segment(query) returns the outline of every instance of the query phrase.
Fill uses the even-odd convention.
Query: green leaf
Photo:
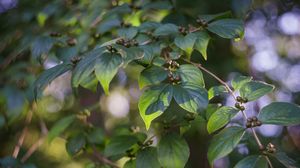
[[[172,4],[168,1],[159,1],[157,2],[151,2],[144,5],[146,6],[143,6],[143,9],[155,9],[160,10],[164,9],[168,10],[172,9]]]
[[[197,38],[196,34],[194,33],[190,33],[185,36],[181,35],[176,37],[174,41],[175,45],[186,52],[189,56],[190,56],[193,50],[193,47]]]
[[[109,142],[105,148],[104,154],[107,156],[113,156],[121,154],[126,154],[124,153],[132,147],[132,146],[138,142],[138,140],[135,136],[127,135],[120,135],[112,138],[110,142]]]
[[[109,95],[109,85],[111,81],[118,71],[118,70],[122,63],[122,59],[121,55],[114,53],[104,53],[96,60],[95,69],[95,73],[97,78],[100,82],[104,90],[105,94]]]
[[[248,100],[248,101],[252,101],[257,99],[272,91],[274,88],[274,86],[269,84],[257,81],[250,81],[241,86],[241,88],[239,89],[241,97],[249,99]]]
[[[215,87],[211,87],[208,92],[208,96],[209,100],[216,96],[218,96],[222,95],[226,93],[228,93],[228,92],[225,86],[213,86]]]
[[[181,80],[182,83],[185,84],[191,84],[203,87],[205,87],[205,83],[204,81],[202,72],[196,66],[188,64],[183,64],[185,65],[180,65],[180,66],[177,72],[179,73]]]
[[[207,125],[207,129],[210,134],[225,126],[239,111],[238,109],[232,107],[224,106],[223,106],[211,115],[208,121]]]
[[[2,116],[0,116],[0,130],[2,126],[3,127],[5,124],[5,118]]]
[[[135,27],[130,27],[128,28],[122,28],[118,30],[118,36],[122,37],[126,39],[132,39],[137,35],[138,31],[139,30]]]
[[[152,147],[146,147],[138,152],[136,158],[136,168],[157,168],[161,167],[159,162],[158,159],[157,152],[156,148]]]
[[[220,133],[213,137],[208,149],[208,159],[211,166],[212,166],[214,161],[227,155],[232,152],[232,151],[238,144],[242,138],[245,132],[245,129],[241,127],[233,126],[234,127],[230,127],[226,128],[220,132]]]
[[[283,152],[275,152],[277,153],[270,155],[274,157],[281,163],[286,167],[289,168],[298,168],[300,167],[299,163],[298,163],[294,160],[292,159]]]
[[[155,66],[152,66],[143,70],[140,75],[138,81],[140,89],[141,89],[147,86],[151,85],[158,84],[166,79],[168,75],[168,73],[163,67],[157,66],[153,65]]]
[[[89,134],[88,132],[87,138],[88,142],[94,144],[103,144],[105,139],[105,134],[102,128],[97,128],[93,129]]]
[[[268,168],[268,164],[266,159],[265,156],[259,155],[251,155],[253,156],[248,156],[243,159],[236,164],[234,168]]]
[[[205,111],[206,111],[205,116],[206,120],[208,121],[213,113],[214,113],[219,109],[220,105],[218,104],[210,104],[212,103],[208,104],[208,105]]]
[[[18,165],[18,160],[14,158],[11,156],[7,156],[0,159],[0,166],[4,168],[15,167],[19,166]]]
[[[158,145],[158,159],[161,164],[162,167],[169,168],[183,168],[188,160],[190,154],[189,147],[185,140],[177,134],[175,133],[168,133],[162,137]]]
[[[72,77],[71,82],[73,87],[77,87],[87,79],[94,70],[95,66],[96,59],[102,55],[104,51],[103,47],[98,49],[92,50],[92,51],[85,54],[80,62],[78,62],[76,66],[72,72]]]
[[[65,117],[57,121],[51,129],[48,134],[48,143],[50,144],[54,138],[58,136],[66,129],[67,129],[76,118],[75,115],[71,115],[66,117]]]
[[[52,47],[54,43],[54,40],[52,38],[44,36],[43,36],[36,38],[32,44],[31,49],[31,53],[33,57],[34,58],[38,58],[44,54],[48,54],[48,53]]]
[[[265,124],[272,124],[288,126],[292,125],[296,125],[300,124],[300,108],[298,105],[290,103],[284,102],[274,102],[262,108],[260,112],[258,117],[261,122]]]
[[[150,127],[151,123],[154,119],[158,117],[166,110],[169,105],[172,98],[173,93],[172,86],[171,86],[167,84],[163,84],[159,85],[150,87],[146,90],[144,92],[141,96],[139,100],[139,104],[138,105],[140,114],[146,126],[147,131]]]
[[[204,15],[200,15],[199,18],[204,19],[206,22],[210,22],[216,20],[227,18],[231,18],[232,16],[232,15],[231,11],[226,11],[226,12],[215,14]]]
[[[48,84],[50,84],[54,79],[68,71],[72,69],[72,65],[70,64],[58,64],[60,65],[56,65],[56,66],[49,69],[48,69],[41,74],[35,82],[34,85],[34,92],[35,100],[39,94],[42,93],[42,92]]]
[[[86,143],[85,138],[84,136],[80,134],[80,135],[75,136],[68,139],[66,145],[66,149],[69,155],[72,156],[73,156],[79,152],[80,152],[80,150],[84,147]]]
[[[209,31],[214,33],[220,36],[221,37],[231,39],[242,38],[244,33],[244,26],[242,21],[241,20],[231,19],[225,19],[221,20],[215,21],[209,24],[207,28]]]
[[[200,32],[197,32],[197,38],[194,45],[194,49],[200,52],[205,60],[207,60],[207,48],[210,40],[210,36],[205,32],[204,31]]]
[[[235,90],[239,90],[243,84],[244,85],[246,83],[251,81],[252,79],[252,77],[244,76],[236,76],[231,82],[231,84],[234,89]]]
[[[179,33],[178,28],[179,27],[173,24],[167,23],[169,24],[165,24],[159,27],[154,31],[153,35],[156,36],[166,36],[175,34]]]
[[[132,47],[128,48],[124,48],[122,49],[124,53],[123,54],[124,56],[123,61],[124,59],[124,64],[122,65],[127,66],[127,64],[134,60],[140,59],[144,57],[144,53],[145,54],[143,49],[136,47]]]
[[[136,159],[131,159],[129,160],[124,164],[123,168],[137,168],[136,163]]]
[[[48,17],[49,16],[45,13],[42,12],[38,13],[37,18],[37,19],[39,26],[43,27],[44,26],[46,21]]]
[[[206,90],[202,87],[197,85],[191,84],[183,84],[181,85],[174,85],[173,88],[173,95],[176,102],[179,106],[188,111],[194,113],[200,112],[204,110],[207,107],[208,103],[208,95]]]

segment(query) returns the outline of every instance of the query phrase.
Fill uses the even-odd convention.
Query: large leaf
[[[143,87],[151,85],[155,84],[158,84],[167,78],[168,74],[168,70],[167,72],[163,67],[157,66],[153,65],[155,66],[152,66],[143,70],[140,75],[138,80],[140,89],[145,88]]]
[[[212,32],[220,36],[220,37],[232,39],[238,38],[242,38],[244,33],[244,28],[243,23],[241,20],[231,19],[221,19],[223,20],[218,20],[213,22],[208,25],[207,29]]]
[[[122,154],[126,154],[124,153],[132,147],[132,146],[138,142],[138,140],[135,136],[127,135],[120,135],[112,138],[111,140],[107,145],[104,152],[106,156],[112,156]]]
[[[100,56],[101,56],[104,51],[103,47],[92,51],[83,56],[83,58],[76,66],[72,72],[72,80],[71,78],[72,85],[73,87],[77,87],[88,78],[89,78],[89,76],[94,70],[96,59]]]
[[[52,47],[54,43],[54,39],[53,39],[49,37],[42,36],[37,38],[36,38],[31,47],[31,53],[34,58],[38,58],[39,57],[43,54],[48,54],[48,53]]]
[[[108,94],[109,94],[109,85],[111,81],[118,71],[118,70],[122,63],[122,59],[121,55],[113,53],[104,53],[96,60],[95,69],[95,73],[103,88],[105,93]]]
[[[185,36],[181,35],[176,37],[174,41],[175,45],[186,52],[189,56],[191,55],[195,41],[196,41],[197,37],[195,33],[190,33]]]
[[[177,134],[175,133],[168,133],[162,137],[158,145],[158,159],[161,164],[162,167],[169,168],[183,168],[188,160],[190,152],[189,151],[189,147],[185,140]]]
[[[194,113],[200,112],[204,110],[207,107],[208,103],[208,95],[206,90],[202,87],[197,85],[191,84],[184,84],[180,85],[174,85],[173,88],[173,95],[175,100],[178,104],[179,106],[188,111]]]
[[[139,30],[135,27],[132,27],[128,28],[122,28],[118,30],[118,34],[119,36],[127,39],[131,39],[135,37],[137,35],[138,31]]]
[[[79,135],[69,138],[66,144],[66,149],[69,155],[72,156],[76,154],[84,147],[86,143],[84,135],[80,134]]]
[[[194,48],[195,49],[200,52],[205,60],[207,60],[207,47],[209,43],[210,39],[210,37],[206,32],[202,31],[201,32],[197,32],[197,40],[195,41]]]
[[[241,86],[248,82],[252,80],[252,77],[244,76],[237,76],[233,78],[231,82],[231,84],[234,89],[234,90],[238,90],[242,87]]]
[[[208,96],[209,100],[216,96],[218,96],[222,95],[226,93],[228,93],[228,92],[225,86],[221,85],[222,86],[217,86],[211,87],[208,91]]]
[[[296,125],[300,124],[300,108],[298,105],[290,103],[284,102],[274,102],[262,108],[260,112],[258,117],[260,121],[261,121],[265,124],[272,124],[288,126],[292,125]]]
[[[225,12],[216,14],[200,15],[199,18],[200,18],[206,21],[206,22],[210,22],[216,20],[227,18],[231,18],[232,16],[232,15],[231,11],[227,11]]]
[[[47,70],[42,73],[35,82],[34,85],[34,93],[36,99],[37,95],[41,93],[45,88],[51,82],[56,78],[59,76],[72,69],[72,65],[70,64],[60,64]]]
[[[157,149],[153,147],[146,147],[138,152],[136,158],[136,168],[157,168],[161,167],[159,162],[158,160]]]
[[[287,155],[283,152],[275,152],[277,153],[270,155],[274,157],[281,163],[286,167],[289,168],[299,168],[300,166],[300,164],[296,162],[296,161],[292,159]]]
[[[124,53],[124,66],[127,66],[127,64],[134,60],[140,59],[144,57],[144,50],[138,47],[132,47],[128,48],[124,48],[122,49]]]
[[[138,105],[140,114],[146,126],[146,129],[149,129],[151,122],[165,111],[169,105],[172,98],[173,92],[172,86],[171,86],[167,84],[163,84],[159,85],[150,87],[146,90],[144,92],[141,96],[139,100],[139,104]]]
[[[234,168],[268,168],[268,164],[266,159],[265,156],[259,155],[254,155],[246,157],[237,163]]]
[[[154,35],[157,36],[165,36],[179,33],[178,28],[179,27],[173,24],[167,23],[169,24],[165,24],[159,27],[154,31]]]
[[[181,80],[182,83],[185,84],[190,84],[197,85],[202,87],[206,86],[205,85],[202,72],[196,66],[188,64],[183,64],[185,65],[180,65],[180,66],[177,72],[179,73]]]
[[[131,159],[129,160],[124,164],[123,168],[137,168],[136,163],[136,159]]]
[[[232,152],[232,151],[238,144],[243,136],[245,132],[245,129],[241,127],[233,126],[234,127],[230,127],[226,128],[220,132],[220,133],[213,137],[208,149],[208,158],[210,165],[214,165],[213,164],[214,161],[227,155]]]
[[[77,118],[73,115],[72,115],[65,117],[57,121],[51,129],[48,134],[48,143],[51,143],[54,138],[58,136],[67,128],[71,125],[71,123]]]
[[[239,111],[238,109],[232,107],[224,106],[223,106],[211,115],[207,124],[207,129],[209,133],[212,133],[225,126]]]
[[[255,81],[250,81],[241,86],[240,90],[240,94],[243,98],[247,98],[249,102],[257,99],[272,91],[274,88],[275,87],[266,83]]]

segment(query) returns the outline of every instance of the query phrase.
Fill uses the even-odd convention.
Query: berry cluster
[[[208,25],[208,23],[203,19],[200,18],[196,19],[196,22],[202,27],[207,27]]]
[[[63,35],[61,33],[57,32],[51,32],[50,35],[52,37],[61,37]]]
[[[74,38],[70,38],[66,41],[69,46],[75,46],[77,44],[77,40]]]
[[[249,128],[260,126],[262,125],[262,122],[258,120],[256,116],[252,117],[251,117],[247,119],[246,127]]]
[[[235,102],[235,107],[240,110],[243,111],[245,110],[245,107],[240,104],[242,103],[237,102],[236,104]]]
[[[266,151],[269,153],[275,153],[276,151],[276,149],[275,145],[271,144],[273,143],[268,143],[267,148],[266,146]]]
[[[119,51],[117,49],[110,45],[106,46],[106,49],[111,53],[117,53]]]
[[[141,10],[141,7],[133,4],[129,4],[129,7],[134,10]]]
[[[179,25],[178,30],[182,35],[185,35],[189,33],[189,31],[184,27],[180,26]]]
[[[181,80],[180,76],[178,75],[174,75],[173,73],[169,72],[168,77],[168,78],[170,82],[170,83],[175,84],[179,84]]]
[[[237,102],[243,103],[247,103],[248,101],[248,99],[247,98],[243,98],[239,96],[237,96],[236,99]]]
[[[127,48],[131,47],[132,46],[137,46],[140,44],[134,39],[130,40],[126,40],[122,38],[120,40],[119,38],[116,42],[116,44],[124,46]]]
[[[78,56],[75,56],[71,58],[71,60],[72,64],[76,65],[82,58]]]

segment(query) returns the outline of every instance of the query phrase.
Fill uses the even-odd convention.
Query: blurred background
[[[33,97],[32,83],[43,70],[48,69],[70,58],[75,55],[79,55],[104,42],[110,40],[111,36],[109,31],[120,24],[120,20],[115,18],[109,18],[96,25],[97,17],[116,1],[90,0],[0,0],[0,148],[0,157],[8,162],[12,160],[6,158],[12,154],[28,118],[28,112],[33,111],[32,121],[28,126],[28,134],[24,140],[24,144],[19,153],[20,158],[42,137],[41,128],[51,128],[54,122],[66,115],[76,114],[81,116],[84,124],[72,125],[70,132],[89,129],[89,124],[102,131],[104,139],[118,132],[136,129],[146,131],[138,112],[137,103],[141,92],[138,87],[137,79],[142,67],[133,64],[125,69],[120,70],[112,83],[110,96],[104,96],[103,90],[92,80],[86,86],[79,88],[76,92],[72,91],[70,83],[71,73],[68,72],[53,81],[46,89],[42,98],[32,105]],[[231,10],[235,17],[245,20],[245,38],[239,41],[231,41],[215,37],[210,42],[208,49],[208,60],[204,61],[197,53],[193,53],[193,60],[201,64],[228,82],[235,76],[239,74],[253,76],[254,79],[262,80],[275,85],[276,89],[273,93],[261,98],[256,102],[247,104],[247,112],[249,117],[257,114],[260,108],[273,101],[291,102],[300,105],[300,2],[296,0],[195,0],[174,0],[175,10],[166,7],[146,13],[136,12],[125,17],[126,21],[136,26],[140,24],[140,18],[146,17],[152,20],[181,25],[188,25],[195,16],[203,14],[215,14]],[[56,137],[51,144],[42,143],[39,147],[25,163],[26,167],[46,167],[70,168],[93,167],[89,156],[82,156],[70,157],[65,149],[65,139]],[[265,125],[257,129],[264,144],[271,142],[287,153],[293,159],[300,161],[300,126],[285,127],[270,125]],[[211,137],[206,131],[205,121],[194,125],[184,134],[191,148],[191,156],[187,167],[208,167],[206,155],[208,143]],[[255,142],[245,140],[230,155],[217,161],[215,167],[222,168],[233,167],[236,163],[247,155],[254,154],[258,151]],[[76,46],[59,46],[50,44],[48,35],[52,32],[60,32],[65,40],[76,39]],[[213,101],[233,106],[234,102],[230,97],[224,96]],[[207,89],[218,84],[213,78],[205,74]],[[47,55],[36,49],[36,45],[41,41],[46,42],[44,50],[49,51]],[[239,123],[242,116],[236,116],[234,120]],[[275,167],[283,167],[279,163],[275,162]],[[155,130],[151,130],[147,133],[152,134]]]

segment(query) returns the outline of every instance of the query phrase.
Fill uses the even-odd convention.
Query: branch
[[[96,147],[94,146],[92,147],[93,151],[93,156],[94,156],[101,162],[110,166],[114,168],[120,168],[119,166],[107,158],[97,151]]]
[[[22,131],[21,136],[20,136],[16,145],[13,152],[12,156],[13,158],[17,158],[18,155],[21,147],[23,144],[23,143],[28,131],[28,125],[30,124],[32,117],[33,114],[31,110],[29,110],[27,114],[27,116],[25,122],[25,126]]]

